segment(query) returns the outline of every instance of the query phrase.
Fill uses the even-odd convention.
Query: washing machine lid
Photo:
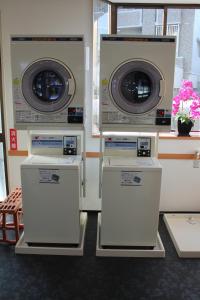
[[[148,61],[142,60],[131,60],[123,63],[116,68],[113,73],[110,80],[109,87],[110,94],[114,105],[123,112],[137,115],[147,113],[156,107],[160,102],[162,97],[163,91],[163,78],[161,73],[155,65]]]
[[[59,156],[51,156],[37,155],[34,155],[30,156],[22,163],[21,168],[54,168],[56,167],[60,169],[77,169],[79,166],[81,162],[81,156],[73,156],[68,157],[64,156],[57,157]]]
[[[26,68],[22,77],[22,93],[27,103],[34,109],[40,112],[45,113],[53,113],[61,110],[68,106],[71,102],[73,98],[75,91],[75,80],[71,71],[68,67],[61,62],[50,58],[48,59],[41,59],[34,62]]]
[[[154,158],[147,157],[143,158],[134,158],[128,157],[130,158],[122,157],[107,157],[104,161],[104,168],[108,170],[113,170],[124,169],[138,170],[142,169],[143,171],[146,170],[161,170],[161,166],[158,160]]]

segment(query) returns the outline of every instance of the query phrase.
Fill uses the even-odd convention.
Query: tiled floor
[[[166,250],[166,259],[118,258],[95,258],[96,228],[97,213],[90,213],[87,231],[85,253],[84,257],[27,256],[15,255],[13,247],[4,245],[0,245],[0,300],[9,300],[13,299],[22,300],[48,300],[52,299],[67,300],[99,300],[125,300],[129,299],[134,300],[149,300],[153,299],[164,300],[200,300],[200,259],[179,259],[167,232],[164,223],[160,221],[160,234]]]

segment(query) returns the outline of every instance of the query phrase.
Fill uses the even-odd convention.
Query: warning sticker
[[[125,171],[121,171],[121,175],[120,182],[121,186],[142,186],[143,184],[143,173],[141,172]]]
[[[39,182],[42,183],[48,183],[59,184],[60,179],[59,170],[57,169],[39,169]]]
[[[104,86],[108,85],[109,81],[106,79],[102,79],[101,84],[102,82],[103,87]]]
[[[21,82],[19,78],[14,78],[13,81],[13,85],[18,86],[19,86]]]

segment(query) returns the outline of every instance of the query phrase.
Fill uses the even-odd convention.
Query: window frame
[[[1,119],[1,124],[2,132],[0,132],[0,144],[4,145],[3,146],[4,163],[5,179],[6,194],[8,195],[9,193],[8,175],[7,155],[6,140],[5,128],[4,111],[3,95],[2,88],[2,70],[1,59],[0,62],[0,101]]]
[[[109,1],[105,1],[107,2],[111,5],[110,14],[110,18],[111,24],[110,29],[111,27],[111,34],[117,34],[117,12],[119,7],[122,8],[132,8],[151,9],[163,9],[164,13],[163,22],[163,35],[166,36],[167,34],[167,25],[168,9],[200,9],[200,4],[156,4],[144,3],[140,4],[136,3],[113,3]]]
[[[131,9],[132,8],[151,9],[162,9],[163,11],[163,25],[162,23],[163,29],[163,36],[167,36],[168,22],[167,24],[168,18],[168,11],[171,9],[200,9],[200,4],[166,4],[168,3],[163,4],[139,3],[141,4],[135,3],[110,3],[111,7],[111,12],[113,12],[114,13],[110,15],[111,29],[111,34],[117,34],[117,23],[118,12],[118,8],[127,8]],[[171,128],[171,133],[175,130]],[[200,132],[200,128],[198,126],[198,132]],[[178,49],[178,46],[176,51],[179,51],[179,47]]]
[[[171,9],[200,9],[200,4],[189,4],[185,3],[181,4],[173,3],[175,4],[169,3],[140,3],[124,3],[120,2],[118,3],[114,3],[110,0],[101,0],[101,1],[106,3],[110,6],[109,13],[110,24],[109,25],[109,34],[117,34],[117,21],[118,8],[127,8],[132,9],[130,8],[143,9],[162,9],[163,11],[163,25],[162,23],[163,29],[163,36],[167,36],[167,28],[168,10]],[[94,123],[92,123],[92,133],[94,127]],[[93,133],[93,135],[97,134],[95,129],[95,133]]]

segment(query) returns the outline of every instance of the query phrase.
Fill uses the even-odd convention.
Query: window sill
[[[159,139],[163,140],[161,139],[176,140],[200,140],[200,132],[192,132],[190,137],[187,137],[183,136],[179,137],[178,138],[177,133],[173,132],[169,133],[160,133],[159,135]]]
[[[183,136],[179,137],[178,138],[177,133],[173,132],[169,133],[167,132],[165,133],[159,133],[159,139],[162,140],[166,139],[169,140],[200,140],[200,132],[192,132],[190,137],[185,137]],[[98,133],[93,133],[92,136],[92,138],[100,138],[100,134]]]

